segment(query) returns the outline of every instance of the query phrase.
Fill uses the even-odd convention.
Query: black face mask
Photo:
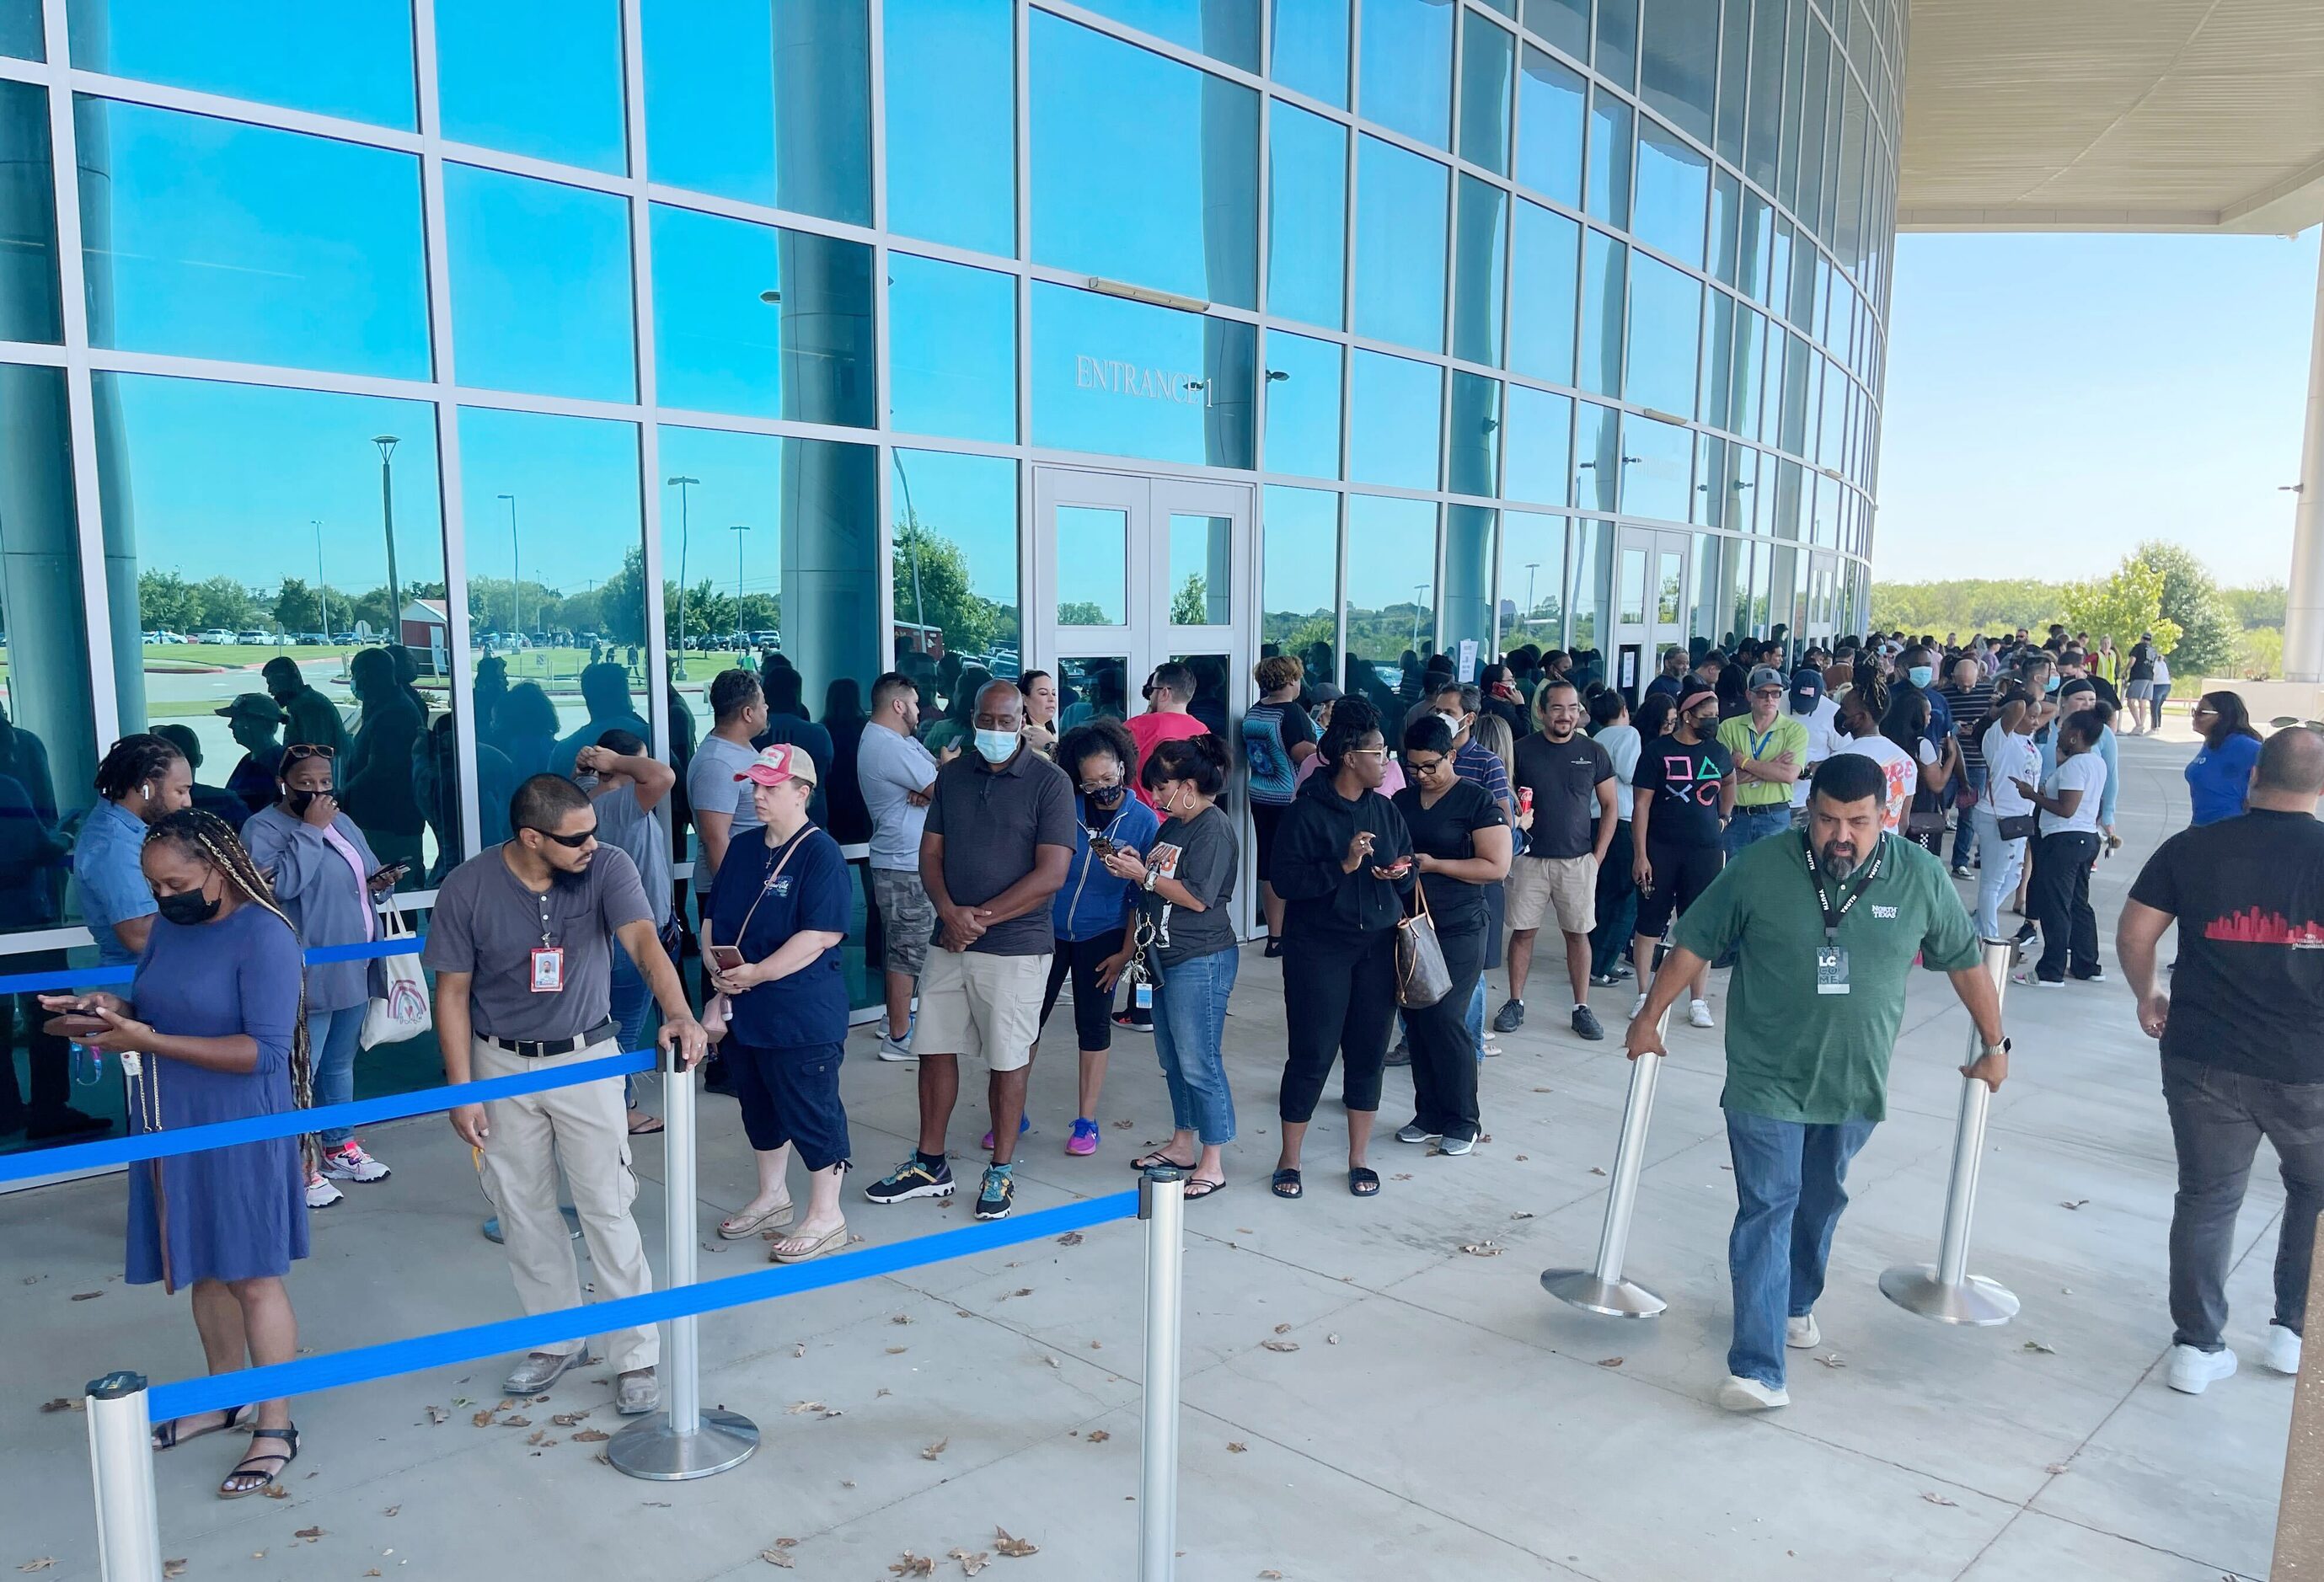
[[[286,793],[286,801],[290,811],[296,816],[304,817],[318,796],[333,795],[333,786],[311,790],[292,790]]]
[[[199,889],[157,897],[158,913],[163,919],[175,924],[189,926],[205,924],[212,920],[221,908],[221,900],[206,897]]]

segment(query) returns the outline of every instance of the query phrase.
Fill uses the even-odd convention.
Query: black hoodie
[[[1286,904],[1285,931],[1286,939],[1316,934],[1352,935],[1393,928],[1404,914],[1403,897],[1416,882],[1411,873],[1394,882],[1372,877],[1372,866],[1388,867],[1413,854],[1412,842],[1402,815],[1388,798],[1369,789],[1352,803],[1340,796],[1328,768],[1307,778],[1286,811],[1275,838],[1269,883]],[[1348,847],[1360,830],[1374,835],[1371,860],[1351,874],[1342,868]]]

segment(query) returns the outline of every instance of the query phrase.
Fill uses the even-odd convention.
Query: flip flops
[[[849,1233],[844,1221],[839,1227],[819,1237],[805,1240],[803,1246],[795,1251],[785,1252],[788,1242],[776,1242],[769,1250],[770,1262],[786,1265],[803,1263],[844,1246]]]
[[[1183,1201],[1195,1201],[1223,1191],[1228,1183],[1224,1181],[1212,1181],[1190,1178],[1185,1185],[1183,1191]]]

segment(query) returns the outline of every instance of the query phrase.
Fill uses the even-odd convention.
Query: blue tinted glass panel
[[[1599,73],[1627,90],[1635,87],[1637,64],[1638,0],[1598,0],[1595,33],[1596,48],[1593,63]]]
[[[1710,225],[1710,269],[1719,279],[1731,285],[1737,283],[1738,230],[1741,191],[1739,181],[1732,175],[1723,170],[1714,172],[1711,194]]]
[[[883,15],[888,224],[893,231],[1009,257],[1016,252],[1013,4],[1009,0],[888,0]]]
[[[1264,654],[1286,653],[1301,658],[1310,682],[1336,684],[1337,667],[1339,496],[1326,492],[1273,485],[1263,490],[1260,632]]]
[[[1553,199],[1578,207],[1581,198],[1586,87],[1584,78],[1542,51],[1527,44],[1522,52],[1517,179]]]
[[[1624,283],[1628,245],[1594,230],[1587,232],[1584,239],[1578,383],[1584,389],[1606,396],[1619,396],[1626,299]]]
[[[1428,501],[1353,495],[1348,501],[1346,575],[1347,661],[1343,689],[1375,704],[1391,732],[1399,727],[1404,710],[1417,694],[1423,658],[1435,648],[1436,505]]]
[[[1250,466],[1254,333],[1250,326],[1037,281],[1032,293],[1033,441],[1038,446],[1168,461],[1244,468]]]
[[[992,657],[991,673],[1014,676],[1019,651],[1017,465],[1012,460],[898,448],[890,452],[895,480],[890,491],[892,550],[890,562],[895,627],[894,667],[923,682],[923,700],[933,700],[937,652]],[[927,575],[931,566],[945,567],[949,575]]]
[[[663,407],[874,427],[871,248],[862,244],[658,205],[652,208],[658,401]]]
[[[1259,0],[1093,0],[1089,9],[1115,22],[1248,71],[1259,71]]]
[[[1571,644],[1577,654],[1591,652],[1596,663],[1585,666],[1577,662],[1577,669],[1592,668],[1603,676],[1602,655],[1597,653],[1599,644],[1609,639],[1614,527],[1611,523],[1576,521],[1568,566],[1570,577],[1568,608]]]
[[[1445,233],[1449,170],[1444,165],[1369,136],[1359,138],[1356,254],[1355,329],[1359,334],[1430,351],[1443,351],[1444,339]]]
[[[1263,467],[1268,471],[1334,479],[1340,476],[1342,349],[1335,345],[1270,330],[1265,341],[1267,413]]]
[[[1490,496],[1498,493],[1502,423],[1500,382],[1457,370],[1452,374],[1452,409],[1450,412],[1447,487],[1452,492]]]
[[[1573,382],[1575,305],[1581,226],[1577,223],[1538,206],[1520,201],[1517,206],[1510,365],[1517,373],[1563,384]]]
[[[0,0],[0,55],[35,60],[44,60],[42,0]]]
[[[35,85],[0,80],[0,146],[7,147],[14,171],[0,193],[0,340],[57,343],[63,338],[49,104],[46,92]]]
[[[1573,450],[1573,503],[1584,510],[1616,510],[1619,483],[1618,413],[1613,409],[1585,401],[1577,403],[1575,437]]]
[[[1453,7],[1435,0],[1373,0],[1364,7],[1361,44],[1360,115],[1438,148],[1449,148],[1452,51]]]
[[[1508,498],[1555,505],[1567,503],[1571,486],[1571,456],[1573,401],[1570,398],[1513,383],[1508,391],[1508,462],[1504,494]]]
[[[1579,62],[1588,60],[1590,53],[1591,0],[1524,0],[1522,14],[1523,25]]]
[[[1282,86],[1336,107],[1348,107],[1350,10],[1348,0],[1272,0],[1272,76]]]
[[[690,0],[648,0],[641,12],[650,175],[654,181],[862,224],[870,224],[868,37],[864,0],[786,0],[779,5],[704,5]],[[914,96],[910,54],[899,63],[894,29],[924,46],[952,49],[957,75],[945,81],[945,96],[964,150],[977,145],[982,104],[997,92],[1006,100],[1011,82],[1008,23],[1001,23],[1001,54],[980,53],[955,20],[969,0],[954,0],[935,17],[910,16],[891,26],[890,82],[900,64],[908,75],[891,92],[890,138],[895,136],[895,97]]]
[[[1038,262],[1245,308],[1255,306],[1258,95],[1246,88],[1037,11],[1031,23],[1033,253]]]
[[[110,150],[105,170],[85,159],[78,177],[83,214],[109,220],[83,226],[91,343],[106,347],[416,379],[430,373],[417,160],[411,156],[235,123],[82,97],[74,106],[81,148]]]
[[[1498,651],[1507,651],[1529,643],[1547,650],[1563,645],[1567,519],[1506,510],[1500,513]]]
[[[1692,267],[1704,265],[1704,215],[1710,178],[1709,161],[1660,124],[1648,120],[1640,123],[1632,232],[1641,241]]]
[[[614,173],[626,172],[622,30],[619,0],[435,0],[438,83],[443,134],[448,139]]]
[[[1515,41],[1509,32],[1471,15],[1462,21],[1462,86],[1459,152],[1462,158],[1499,174],[1508,174]]]
[[[1633,114],[1627,105],[1599,89],[1592,94],[1586,204],[1589,214],[1617,226],[1627,228],[1629,222],[1632,152]]]
[[[1706,435],[1697,436],[1697,460],[1692,500],[1692,520],[1713,528],[1728,525],[1723,517],[1728,493],[1726,487],[1726,441]]]
[[[1498,366],[1502,359],[1502,327],[1508,198],[1505,190],[1465,174],[1461,177],[1456,218],[1456,275],[1454,295],[1453,355]]]
[[[1443,418],[1442,370],[1435,365],[1360,350],[1353,352],[1349,476],[1355,481],[1416,490],[1433,490],[1438,486],[1439,437]]]
[[[1770,238],[1765,289],[1758,299],[1777,316],[1784,316],[1788,306],[1794,230],[1787,220],[1775,216],[1770,227]]]
[[[1014,276],[890,252],[888,263],[890,383],[889,392],[890,427],[901,431],[1010,443],[1017,438],[1016,297]]]
[[[1720,290],[1708,291],[1706,321],[1703,332],[1696,417],[1702,421],[1718,428],[1729,428],[1731,413],[1734,299]]]
[[[1268,310],[1273,314],[1333,328],[1342,327],[1344,312],[1347,131],[1341,124],[1277,101],[1273,107],[1270,145]]]
[[[636,399],[628,203],[621,197],[449,163],[444,176],[458,381],[471,386],[613,400]]]
[[[1689,520],[1693,442],[1690,430],[1629,413],[1623,419],[1623,508],[1627,514],[1680,521]]]
[[[1711,141],[1719,53],[1720,0],[1646,0],[1640,91],[1645,102],[1707,144]]]
[[[1628,310],[1628,370],[1624,392],[1631,402],[1685,418],[1694,411],[1702,283],[1642,253],[1633,258]]]
[[[415,125],[413,49],[410,0],[335,0],[329,5],[296,4],[289,0],[69,0],[68,26],[73,67],[404,129]],[[38,0],[0,0],[0,53],[38,56],[41,33]],[[30,48],[11,47],[11,34]]]
[[[1486,507],[1456,504],[1447,507],[1444,529],[1442,648],[1457,656],[1463,642],[1476,642],[1480,657],[1489,659],[1493,637],[1491,596],[1497,511]]]

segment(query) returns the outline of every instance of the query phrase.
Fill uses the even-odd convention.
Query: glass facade
[[[68,851],[95,754],[119,732],[180,718],[216,761],[235,750],[217,709],[285,655],[363,731],[369,649],[392,648],[423,715],[407,786],[382,786],[376,827],[427,875],[493,837],[507,778],[596,722],[635,717],[665,753],[688,751],[715,670],[778,653],[798,713],[846,731],[880,668],[924,665],[939,704],[964,675],[1096,658],[1056,648],[1059,608],[1169,628],[1148,583],[1201,581],[1204,655],[1235,624],[1251,657],[1280,644],[1345,683],[1393,692],[1432,648],[1610,647],[1626,630],[1618,571],[1629,549],[1685,562],[1675,629],[1642,602],[1654,639],[1860,626],[1877,475],[1905,5],[1899,0],[1096,0],[1065,15],[1017,0],[243,0],[192,10],[148,0],[69,0],[61,7],[0,6],[0,609],[8,639],[0,746],[36,810]],[[1044,516],[1036,481],[1062,468],[1240,490],[1247,510],[1204,504],[1199,579],[1126,506],[1117,543],[1079,503]],[[78,903],[51,852],[42,902],[1,918],[0,952],[74,945]]]

